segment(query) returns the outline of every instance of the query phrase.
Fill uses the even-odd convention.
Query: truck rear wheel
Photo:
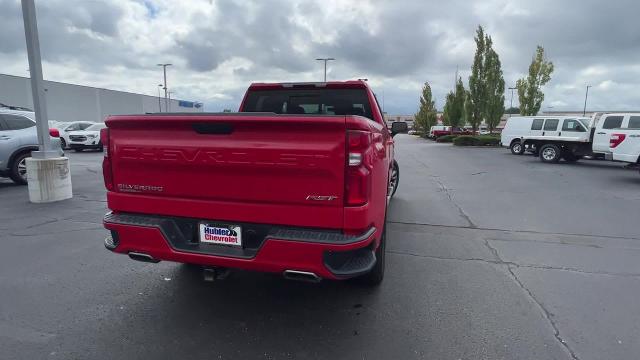
[[[558,146],[554,144],[546,144],[541,147],[539,152],[539,156],[542,162],[551,163],[556,163],[560,160],[562,152]]]
[[[518,140],[514,140],[511,144],[510,147],[511,153],[515,155],[520,155],[524,154],[525,150],[525,148],[523,144]]]

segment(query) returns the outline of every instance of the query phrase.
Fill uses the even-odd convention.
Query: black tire
[[[510,147],[511,153],[515,155],[520,155],[524,154],[525,150],[525,146],[518,140],[514,140],[511,144]]]
[[[389,196],[393,197],[396,192],[399,185],[399,177],[400,177],[398,164],[394,159],[392,171],[391,172],[389,181],[390,183],[389,187],[391,188]]]
[[[73,150],[76,152],[81,152],[84,150],[81,148],[74,148]]]
[[[381,239],[378,247],[375,252],[376,262],[374,266],[370,272],[355,279],[359,283],[366,286],[371,286],[371,287],[380,285],[384,278],[385,267],[386,261],[386,225],[385,223],[383,230]],[[385,221],[386,224],[386,218]]]
[[[565,152],[563,155],[564,160],[569,163],[574,163],[583,158],[581,157],[583,156],[573,154],[573,153],[569,151],[565,151]]]
[[[557,163],[561,159],[562,155],[562,151],[557,145],[553,144],[545,144],[541,146],[539,152],[539,156],[541,161],[547,163]]]
[[[27,185],[26,168],[26,164],[25,159],[31,157],[31,152],[25,152],[20,154],[19,154],[14,158],[10,168],[10,177],[14,183],[21,185]]]
[[[60,139],[61,143],[61,147],[63,150],[67,149],[67,145],[65,139],[61,137]]]

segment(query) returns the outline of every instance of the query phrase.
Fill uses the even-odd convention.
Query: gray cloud
[[[415,113],[421,84],[426,80],[431,82],[439,106],[452,85],[456,64],[465,83],[474,52],[473,37],[476,26],[481,23],[493,37],[496,50],[500,54],[506,81],[510,85],[525,74],[536,44],[544,45],[549,58],[556,64],[556,71],[546,89],[546,105],[558,109],[581,109],[586,84],[594,85],[590,102],[593,109],[640,109],[640,28],[637,21],[640,3],[632,0],[601,1],[595,0],[485,0],[479,1],[455,0],[447,2],[431,0],[382,1],[230,0],[207,1],[131,0],[73,1],[51,0],[37,2],[43,58],[50,67],[67,70],[50,72],[49,78],[60,81],[82,82],[153,94],[160,75],[155,63],[162,61],[174,62],[170,77],[177,95],[205,101],[209,110],[236,108],[245,87],[252,81],[307,81],[321,79],[321,64],[313,60],[322,55],[339,59],[329,66],[329,77],[333,79],[368,77],[380,96],[384,93],[386,111],[400,113]],[[25,68],[14,63],[25,51],[20,4],[19,0],[0,0],[0,68],[20,72]]]

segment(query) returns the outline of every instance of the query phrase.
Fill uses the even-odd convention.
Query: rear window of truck
[[[640,129],[640,116],[631,116],[629,121],[628,128],[635,129]]]
[[[622,121],[623,123],[624,116],[608,116],[604,121],[603,125],[603,129],[611,129],[620,128],[622,125]]]
[[[278,114],[301,114],[324,115],[358,115],[373,119],[372,110],[365,89],[283,89],[281,90],[250,90],[248,94],[243,108],[243,112],[272,112]]]

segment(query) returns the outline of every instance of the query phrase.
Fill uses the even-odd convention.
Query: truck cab
[[[616,129],[625,129],[630,127],[629,124],[633,117],[632,126],[640,114],[636,113],[612,113],[610,114],[604,114],[598,119],[593,118],[593,126],[594,130],[592,150],[597,154],[601,154],[607,158],[611,153],[610,147],[609,147],[611,135],[615,132]]]
[[[640,114],[629,115],[627,128],[621,129],[614,129],[612,132],[609,143],[609,149],[611,153],[610,158],[611,160],[625,162],[632,164],[640,164]]]

